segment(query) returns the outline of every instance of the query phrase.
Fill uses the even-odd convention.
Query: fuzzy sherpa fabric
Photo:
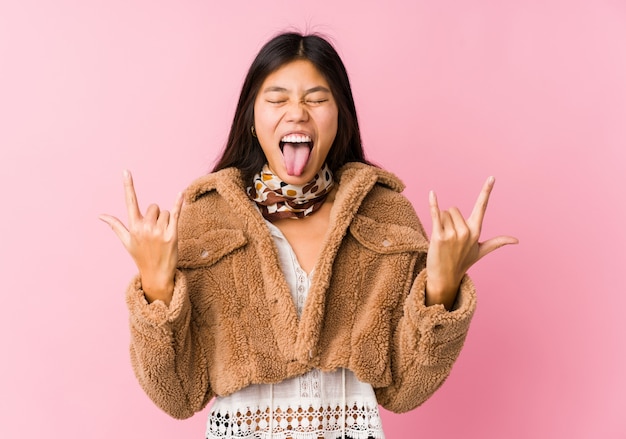
[[[315,368],[326,370],[344,367],[353,371],[360,380],[372,384],[380,404],[393,412],[407,412],[425,401],[446,379],[463,345],[476,304],[475,290],[469,278],[464,277],[454,309],[448,313],[441,305],[425,307],[425,265],[428,240],[410,202],[400,193],[405,186],[389,172],[364,164],[350,162],[337,173],[338,190],[331,212],[331,223],[300,319],[280,268],[276,248],[262,216],[246,195],[239,170],[230,168],[197,179],[185,192],[186,201],[179,220],[179,262],[173,298],[168,308],[160,300],[148,305],[142,293],[140,278],[133,279],[127,293],[131,332],[131,362],[140,384],[155,403],[174,418],[186,418],[205,407],[214,395],[227,395],[253,383],[275,383]]]

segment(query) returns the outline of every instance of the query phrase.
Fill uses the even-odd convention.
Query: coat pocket
[[[427,238],[420,232],[410,227],[388,223],[381,223],[364,216],[356,215],[350,226],[350,232],[357,241],[366,248],[374,252],[382,254],[390,254],[406,252],[427,252],[429,245]]]
[[[190,238],[183,241],[179,242],[179,267],[191,269],[210,266],[215,263],[228,254],[244,246],[247,242],[247,238],[242,230],[232,229],[208,230],[196,238]]]

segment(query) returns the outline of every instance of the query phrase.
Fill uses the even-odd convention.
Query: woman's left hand
[[[435,193],[431,191],[429,195],[429,201],[432,220],[432,230],[426,266],[427,272],[426,305],[443,304],[448,311],[454,303],[462,279],[468,269],[484,256],[505,245],[518,243],[517,239],[511,236],[498,236],[479,243],[483,220],[486,210],[490,194],[495,182],[494,177],[489,177],[485,183],[480,193],[470,216],[466,221],[457,207],[453,207],[448,210],[440,211]]]

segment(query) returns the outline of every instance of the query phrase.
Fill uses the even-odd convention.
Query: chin
[[[315,175],[316,174],[314,174],[309,177],[308,174],[310,173],[305,172],[299,176],[295,175],[290,175],[285,172],[285,174],[284,179],[281,175],[281,179],[285,182],[289,184],[298,185],[303,185],[307,183],[312,180]]]

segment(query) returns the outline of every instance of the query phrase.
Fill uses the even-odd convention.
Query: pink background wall
[[[484,226],[485,237],[503,233],[519,237],[520,243],[489,256],[470,271],[479,289],[479,307],[465,348],[448,381],[434,397],[413,412],[401,416],[383,412],[388,438],[626,438],[626,337],[624,280],[626,137],[626,2],[614,0],[449,1],[231,1],[5,0],[0,3],[0,223],[2,360],[0,364],[0,438],[202,438],[207,411],[185,421],[172,420],[152,405],[137,384],[129,366],[127,320],[123,291],[135,268],[115,236],[96,216],[104,212],[125,216],[121,180],[124,167],[133,170],[142,207],[153,201],[170,207],[177,191],[210,168],[225,140],[243,75],[257,50],[274,33],[291,25],[325,32],[333,38],[350,72],[368,156],[404,179],[408,194],[429,230],[427,190],[436,189],[443,208],[456,203],[467,214],[486,176],[498,178]]]

